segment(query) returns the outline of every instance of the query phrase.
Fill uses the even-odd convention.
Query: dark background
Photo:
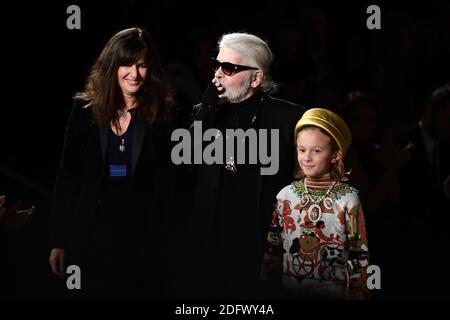
[[[136,1],[109,2],[73,1],[53,1],[26,3],[19,1],[2,4],[2,97],[0,117],[0,194],[6,194],[9,205],[21,199],[25,207],[36,205],[37,209],[31,223],[11,233],[0,235],[1,265],[8,278],[2,284],[7,299],[45,299],[58,297],[57,284],[49,272],[47,245],[51,196],[54,178],[62,148],[65,127],[70,110],[72,95],[82,88],[90,67],[106,42],[114,33],[126,27],[139,26],[146,28],[153,37],[175,90],[179,111],[180,126],[184,126],[193,104],[199,101],[203,90],[212,75],[209,68],[209,58],[213,56],[217,40],[223,32],[248,31],[266,39],[274,52],[273,79],[281,84],[278,96],[303,105],[328,107],[340,110],[347,94],[353,90],[366,90],[379,100],[380,127],[390,127],[398,134],[419,119],[425,100],[435,87],[448,81],[450,51],[449,2],[440,0],[386,3],[375,1],[310,1],[263,0],[256,2],[238,1],[202,2],[184,1]],[[395,263],[387,262],[387,275],[382,284],[383,290],[375,295],[380,299],[407,298],[416,295],[410,289],[396,284]],[[308,41],[325,40],[328,67],[324,72],[314,68],[307,55]],[[382,30],[367,30],[367,6],[376,3],[382,9]],[[81,7],[81,30],[68,30],[66,26],[66,9],[71,3]],[[389,70],[398,76],[398,90],[391,90],[383,80]]]

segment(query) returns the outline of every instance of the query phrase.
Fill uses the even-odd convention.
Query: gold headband
[[[306,111],[303,115],[301,119],[296,124],[294,133],[296,138],[298,132],[300,131],[302,127],[311,125],[312,126],[316,126],[326,131],[336,142],[339,148],[343,155],[345,155],[351,142],[351,133],[345,121],[336,114],[329,110],[321,108],[314,108]]]

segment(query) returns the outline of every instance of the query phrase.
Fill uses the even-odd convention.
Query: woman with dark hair
[[[96,298],[158,298],[163,296],[163,256],[164,250],[161,232],[164,228],[166,196],[171,173],[170,160],[170,122],[172,95],[152,40],[147,32],[138,28],[130,28],[117,33],[109,40],[92,68],[83,91],[74,95],[74,106],[68,123],[60,167],[57,174],[52,209],[51,250],[49,261],[53,272],[61,278],[65,276],[67,265],[77,265],[81,271],[81,290],[74,290],[83,297]]]

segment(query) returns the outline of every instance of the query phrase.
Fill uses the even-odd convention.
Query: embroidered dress
[[[282,189],[277,196],[277,202],[273,215],[267,239],[268,243],[262,273],[264,277],[281,276],[282,287],[292,296],[296,295],[313,298],[345,298],[360,297],[367,292],[366,284],[368,260],[368,252],[367,239],[363,212],[356,189],[344,183],[337,183],[326,196],[326,193],[333,183],[329,178],[313,180],[307,179],[309,197],[306,192],[304,180],[296,181]]]

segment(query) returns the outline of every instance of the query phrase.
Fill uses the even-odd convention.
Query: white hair
[[[246,33],[229,33],[222,36],[218,43],[218,47],[219,51],[222,47],[227,47],[237,52],[243,56],[245,63],[249,66],[255,67],[263,71],[263,80],[261,84],[261,88],[263,92],[270,92],[274,90],[276,85],[274,81],[272,81],[269,73],[271,64],[273,60],[273,55],[271,50],[266,42],[260,38],[252,34]]]

